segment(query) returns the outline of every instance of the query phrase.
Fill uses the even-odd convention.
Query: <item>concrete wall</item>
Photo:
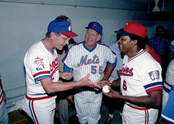
[[[148,13],[148,4],[144,2],[140,2],[132,0],[108,0],[61,0],[58,1],[54,0],[45,0],[41,1],[35,0],[27,0],[27,2],[22,0],[14,0],[12,1],[8,0],[0,1],[0,36],[1,40],[0,51],[0,72],[3,85],[5,91],[7,95],[7,105],[8,109],[13,107],[12,103],[18,100],[22,99],[25,93],[25,76],[23,62],[23,58],[26,52],[32,44],[40,40],[45,37],[46,32],[48,23],[54,19],[59,15],[65,15],[69,17],[72,21],[73,31],[80,35],[74,39],[77,42],[83,41],[86,29],[85,28],[90,21],[97,21],[102,24],[104,29],[103,34],[102,43],[109,45],[115,42],[115,35],[114,31],[119,29],[123,27],[127,21],[135,21],[143,24],[147,28],[149,37],[154,36],[156,26],[162,25],[171,32],[174,33],[174,20],[172,19],[170,14],[155,13]]]

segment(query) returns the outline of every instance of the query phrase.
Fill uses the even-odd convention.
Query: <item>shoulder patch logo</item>
[[[154,71],[149,72],[149,75],[152,81],[160,79],[159,78],[159,71],[158,70],[154,70]]]
[[[38,67],[35,69],[38,71],[44,69],[45,69],[43,61],[43,58],[38,57],[36,58],[35,59],[34,63],[36,63]]]

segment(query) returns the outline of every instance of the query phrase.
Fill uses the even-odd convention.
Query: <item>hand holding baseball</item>
[[[103,92],[105,93],[109,93],[110,92],[109,87],[109,85],[104,85],[102,89]]]

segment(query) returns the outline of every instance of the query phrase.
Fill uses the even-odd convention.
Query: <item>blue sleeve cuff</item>
[[[63,72],[70,72],[71,70],[70,66],[69,68],[65,63],[63,67]]]
[[[117,56],[114,63],[110,63],[109,61],[108,65],[116,66],[117,62]]]

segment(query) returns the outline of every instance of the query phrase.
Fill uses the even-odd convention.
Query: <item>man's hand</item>
[[[88,72],[87,76],[78,81],[79,85],[79,86],[90,87],[97,88],[101,88],[101,86],[96,83],[93,82],[88,79],[90,75]]]
[[[75,96],[71,95],[67,97],[67,100],[73,103],[74,103],[73,97]]]
[[[120,96],[121,96],[119,92],[115,91],[110,87],[109,88],[110,92],[108,93],[104,93],[104,92],[102,93],[111,98],[120,98]]]
[[[105,80],[101,81],[98,81],[97,83],[101,88],[105,85],[107,85],[111,86],[111,85],[113,81],[114,80],[107,81],[109,80]]]
[[[61,73],[60,77],[66,80],[70,80],[73,76],[73,74],[68,72],[65,72]]]

